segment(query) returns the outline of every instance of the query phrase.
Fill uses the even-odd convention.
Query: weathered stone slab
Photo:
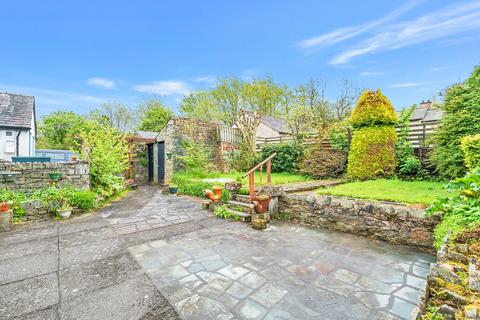
[[[58,303],[59,299],[57,287],[58,286],[57,275],[53,273],[51,274],[45,275],[24,280],[0,286],[0,314],[2,319],[5,319],[30,313],[37,310],[41,310]],[[30,319],[36,319],[31,317],[29,315]]]
[[[60,250],[60,268],[67,268],[79,264],[83,264],[120,254],[125,250],[125,246],[121,239],[113,238],[77,246],[65,248]]]
[[[58,252],[42,252],[32,255],[0,261],[0,284],[10,283],[15,281],[50,273],[56,271],[58,266]]]

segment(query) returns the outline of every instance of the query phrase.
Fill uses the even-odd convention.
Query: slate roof
[[[25,128],[32,128],[32,118],[35,114],[35,100],[33,96],[25,96],[16,94],[4,93],[0,93],[0,127]]]
[[[141,137],[139,138],[156,139],[159,134],[158,132],[144,131],[136,131],[136,136]]]
[[[280,133],[291,133],[291,129],[289,128],[287,123],[285,120],[278,118],[275,117],[262,115],[261,120],[261,122],[270,127],[274,129]]]

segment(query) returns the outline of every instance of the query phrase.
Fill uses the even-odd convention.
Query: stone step
[[[235,210],[230,208],[226,208],[226,210],[230,212],[233,215],[239,217],[241,221],[246,222],[250,222],[251,220],[251,215],[248,213],[240,211]]]
[[[227,201],[227,207],[234,210],[239,211],[243,211],[249,214],[254,210],[254,206],[252,203],[248,203],[237,201],[229,200],[231,201]]]
[[[235,195],[235,201],[247,203],[250,203],[250,197],[248,195],[244,195],[239,194]]]

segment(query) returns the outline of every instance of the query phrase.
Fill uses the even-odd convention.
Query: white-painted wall
[[[16,129],[0,128],[0,159],[10,161],[12,156],[16,156],[17,150],[16,139],[18,134],[18,156],[35,156],[35,131],[30,129]]]

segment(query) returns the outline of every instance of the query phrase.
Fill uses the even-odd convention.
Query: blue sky
[[[37,114],[43,115],[55,110],[72,110],[83,113],[106,101],[123,103],[133,106],[150,97],[156,96],[175,109],[183,94],[212,86],[216,77],[234,75],[247,79],[271,75],[276,81],[294,86],[311,78],[322,79],[327,85],[328,97],[334,99],[341,79],[347,79],[360,88],[382,89],[398,108],[430,98],[442,88],[468,76],[474,65],[480,64],[480,1],[415,0],[409,1],[318,1],[314,0],[256,1],[182,1],[25,1],[3,1],[0,23],[0,90],[36,96]]]

